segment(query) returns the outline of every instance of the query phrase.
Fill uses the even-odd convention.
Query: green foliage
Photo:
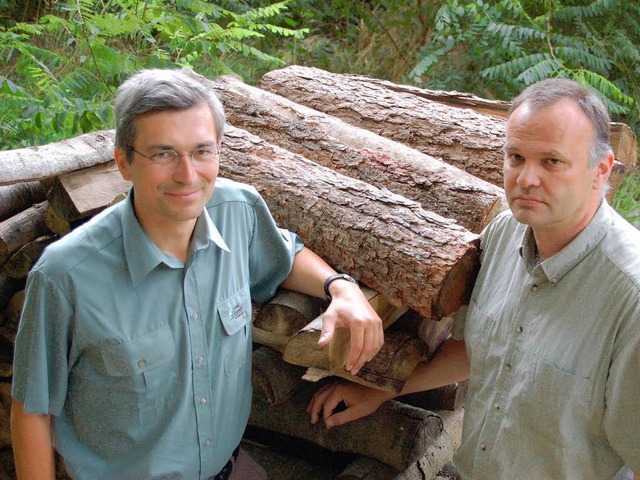
[[[640,94],[640,6],[623,0],[562,1],[556,0],[501,0],[493,3],[480,0],[447,0],[436,16],[434,36],[419,52],[420,59],[409,76],[415,83],[433,88],[453,89],[473,92],[490,98],[511,99],[526,86],[543,78],[554,77],[572,78],[599,91],[613,115],[637,129],[640,124],[640,111],[638,100]]]
[[[293,0],[287,0],[256,8],[243,9],[242,13],[200,0],[68,0],[58,2],[49,13],[33,22],[16,22],[8,26],[0,26],[0,122],[0,133],[4,149],[32,146],[74,136],[85,132],[109,127],[113,122],[110,104],[115,90],[124,78],[140,68],[188,66],[207,76],[234,72],[230,60],[237,56],[272,67],[282,65],[282,60],[254,46],[257,40],[269,37],[302,39],[307,30],[280,26],[275,21],[284,15]]]

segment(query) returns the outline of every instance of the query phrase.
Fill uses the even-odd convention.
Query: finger
[[[312,398],[307,408],[307,412],[311,414],[311,423],[314,424],[318,422],[319,418],[319,414],[322,409],[325,402],[332,390],[333,384],[322,387],[316,392]]]
[[[325,424],[328,429],[337,426],[339,426],[357,419],[363,417],[364,413],[360,412],[360,410],[354,407],[351,407],[339,412],[332,415],[325,419]]]
[[[346,370],[355,375],[364,364],[368,357],[363,356],[363,349],[365,342],[365,331],[360,328],[351,329],[350,348],[345,366]]]
[[[333,337],[336,324],[336,316],[332,314],[327,314],[326,311],[323,315],[321,334],[318,343],[319,346],[325,346],[331,341]]]

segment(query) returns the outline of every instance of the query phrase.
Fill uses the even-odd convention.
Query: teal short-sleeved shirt
[[[625,221],[604,201],[587,227],[566,247],[541,263],[536,263],[533,235],[530,228],[518,222],[509,211],[499,215],[481,235],[481,266],[465,320],[456,322],[454,337],[464,338],[471,367],[470,384],[465,409],[462,444],[454,460],[463,477],[479,480],[517,478],[587,480],[611,479],[624,464],[640,474],[640,300],[640,232]]]
[[[52,414],[55,445],[73,478],[90,480],[143,479],[205,479],[219,472],[241,440],[251,408],[251,300],[261,303],[268,300],[291,271],[294,256],[303,246],[296,235],[278,228],[255,188],[218,178],[212,198],[197,221],[187,263],[165,254],[145,235],[134,215],[131,196],[50,246],[29,274],[25,305],[16,342],[12,395],[31,413]]]

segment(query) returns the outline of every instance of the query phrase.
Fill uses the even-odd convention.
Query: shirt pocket
[[[132,379],[132,385],[136,386],[139,394],[156,392],[162,385],[167,383],[168,379],[162,372],[161,366],[169,363],[175,356],[175,344],[172,332],[168,325],[157,330],[126,343],[108,345],[101,347],[101,354],[106,372],[113,377],[127,377]]]
[[[489,342],[494,332],[496,320],[478,308],[476,303],[472,300],[469,305],[465,322],[464,333],[465,344],[470,355],[471,371],[471,382],[476,378],[481,378],[484,373],[487,359]]]
[[[556,439],[562,444],[566,441],[558,437],[568,436],[567,441],[577,442],[574,436],[580,430],[586,430],[585,426],[590,424],[590,419],[593,414],[593,382],[590,378],[574,375],[561,370],[538,355],[534,353],[526,375],[526,380],[523,390],[527,393],[521,396],[524,406],[522,412],[530,412],[531,421],[527,428],[531,428],[550,441]]]
[[[251,350],[251,300],[248,288],[244,288],[231,296],[219,305],[217,309],[218,315],[223,327],[223,335],[221,348],[225,375],[229,377],[237,372],[248,360]]]

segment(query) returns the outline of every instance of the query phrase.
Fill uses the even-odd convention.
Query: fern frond
[[[529,85],[545,78],[552,77],[557,72],[564,68],[564,64],[556,59],[549,58],[533,65],[525,70],[517,76],[517,80],[522,82],[526,85]]]
[[[484,69],[481,73],[482,77],[489,79],[515,77],[519,75],[526,70],[545,61],[552,60],[551,56],[546,53],[542,54],[534,54],[521,57]]]

